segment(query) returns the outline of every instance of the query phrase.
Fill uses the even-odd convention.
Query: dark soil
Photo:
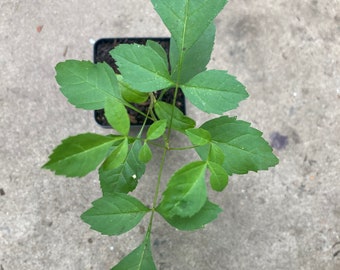
[[[148,39],[158,42],[164,48],[169,56],[170,38],[108,38],[106,39],[101,39],[96,42],[94,46],[94,62],[105,62],[111,66],[114,69],[115,73],[120,73],[114,60],[109,53],[112,49],[120,44],[130,44],[135,43],[144,45]],[[142,125],[145,119],[144,116],[128,108],[127,110],[129,114],[131,125]],[[94,112],[96,122],[100,125],[104,127],[110,127],[110,126],[105,117],[103,108]],[[184,96],[182,91],[180,90],[177,96],[176,101],[176,105],[185,115],[185,101]],[[172,104],[173,102],[173,97],[174,89],[171,89],[165,93],[162,98],[162,101]],[[146,114],[149,106],[149,101],[144,102],[146,103],[140,104],[132,104],[138,109]],[[157,98],[161,91],[155,92],[156,98]],[[148,119],[147,124],[149,125],[153,122]]]

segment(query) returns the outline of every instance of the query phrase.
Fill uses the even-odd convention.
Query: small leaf
[[[168,61],[167,53],[166,52],[162,46],[157,42],[151,40],[147,40],[146,45],[147,46],[148,46],[154,50],[154,51],[158,53],[158,54],[163,60],[163,61],[167,63]]]
[[[116,193],[109,196],[105,196],[93,202],[93,207],[85,212],[81,216],[82,220],[91,226],[91,229],[95,230],[105,235],[118,235],[126,232],[130,230],[138,224],[144,216],[150,210],[139,201],[135,198],[129,195],[121,193]]]
[[[150,239],[151,238],[147,237],[140,246],[139,246],[135,249],[129,254],[125,257],[115,266],[110,270],[156,270],[156,268],[152,255]]]
[[[194,120],[184,115],[181,110],[180,110],[176,107],[174,107],[174,113],[172,123],[172,129],[182,132],[185,132],[185,130],[191,128],[195,127],[196,124]],[[155,104],[154,108],[158,118],[167,120],[169,125],[172,113],[173,107],[169,104],[164,102],[158,101]]]
[[[151,92],[173,86],[174,84],[171,79],[168,69],[168,64],[152,47],[135,44],[123,44],[118,46],[110,52],[111,56],[115,59],[121,73],[125,82],[135,89],[142,92]]]
[[[214,204],[207,200],[205,204],[198,213],[197,213],[191,217],[185,217],[185,218],[177,216],[169,217],[165,215],[162,215],[167,222],[174,227],[180,230],[189,231],[200,229],[217,218],[218,214],[222,211],[218,205]]]
[[[235,77],[228,74],[224,71],[216,70],[208,70],[210,71],[205,71],[197,75],[188,82],[181,86],[182,89],[185,95],[193,105],[205,112],[210,113],[222,114],[229,110],[237,108],[239,102],[248,97],[248,93],[246,92],[245,88],[241,83],[237,81]]]
[[[187,164],[176,172],[174,174],[169,181],[166,189],[163,194],[163,198],[158,207],[157,206],[157,211],[163,215],[169,217],[177,216],[184,217],[191,217],[200,211],[200,210],[206,202],[207,198],[207,191],[205,181],[206,163],[201,161],[198,161]]]
[[[108,97],[113,97],[120,98],[120,93],[118,83],[113,69],[107,63],[100,63],[94,64],[89,61],[67,60],[68,61],[58,63],[56,67],[56,79],[60,87],[61,92],[67,97],[69,102],[79,108],[89,110],[103,109],[105,101]]]
[[[224,161],[225,157],[223,151],[215,144],[211,144],[210,147],[208,158],[209,161],[216,163],[220,165],[222,165]]]
[[[54,171],[58,175],[64,175],[69,177],[84,176],[95,169],[103,161],[114,142],[119,139],[118,137],[104,136],[90,133],[86,133],[70,137],[62,141],[62,143],[54,149],[52,154],[49,157],[49,161],[42,167]]]
[[[112,127],[113,128],[121,134],[126,136],[129,134],[130,126],[130,120],[127,111],[125,107],[118,99],[114,98],[108,98],[105,103],[105,116]]]
[[[121,75],[117,75],[117,77],[119,84],[121,95],[125,101],[129,102],[130,103],[142,103],[148,100],[150,94],[142,92],[134,89],[125,82],[124,81],[122,76]]]
[[[168,120],[162,119],[164,120],[159,120],[154,122],[149,128],[147,132],[147,140],[154,140],[158,138],[163,135],[166,129],[167,121]]]
[[[127,156],[128,152],[128,140],[126,137],[118,146],[114,148],[114,149],[109,156],[105,161],[102,166],[104,170],[112,170],[118,167],[123,163]]]
[[[200,128],[194,128],[192,129],[188,129],[185,131],[190,140],[193,145],[195,145],[199,146],[207,144],[211,141],[211,137],[208,131],[205,130]]]
[[[117,192],[122,193],[127,193],[134,190],[136,187],[139,179],[141,178],[145,171],[145,164],[138,159],[138,155],[142,146],[140,140],[136,140],[131,146],[127,156],[123,163],[119,167],[115,169],[106,171],[101,167],[99,170],[99,178],[102,191],[103,195],[110,194]]]
[[[262,137],[262,132],[249,126],[251,124],[244,121],[236,120],[236,117],[231,117],[223,116],[218,118],[210,120],[202,125],[201,128],[207,130],[211,135],[212,144],[214,145],[222,151],[224,156],[223,167],[228,173],[229,175],[236,174],[244,174],[250,171],[266,170],[270,167],[275,166],[278,162],[276,156],[272,153],[272,149],[266,141]],[[196,150],[203,160],[207,160],[207,149],[198,147]]]
[[[217,163],[212,162],[208,162],[208,167],[210,171],[211,175],[210,176],[210,182],[212,189],[219,192],[224,190],[228,183],[228,175],[224,168],[220,165]]]
[[[150,148],[146,142],[141,149],[139,153],[139,156],[138,157],[140,161],[144,163],[148,163],[152,158],[152,153]]]

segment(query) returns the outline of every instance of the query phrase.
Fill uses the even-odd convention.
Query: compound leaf
[[[99,170],[99,178],[102,191],[104,195],[113,193],[117,192],[122,193],[127,193],[134,190],[136,187],[139,179],[141,178],[145,171],[145,164],[139,160],[138,156],[142,146],[140,140],[136,140],[130,147],[126,158],[120,166],[112,170],[104,170],[102,166]]]
[[[67,61],[58,63],[56,67],[56,79],[60,87],[61,92],[67,97],[69,102],[79,108],[89,110],[103,109],[106,98],[111,97],[120,98],[119,86],[113,69],[107,63],[99,63],[95,64],[89,61],[67,60]]]
[[[126,138],[116,147],[115,147],[111,153],[105,161],[102,166],[103,169],[106,170],[112,170],[120,166],[124,161],[125,160],[128,153],[128,139]]]
[[[219,148],[223,152],[224,156],[223,167],[229,175],[234,174],[245,174],[250,171],[266,170],[270,167],[275,166],[278,162],[277,157],[272,153],[272,149],[266,141],[262,137],[262,132],[249,126],[251,124],[244,121],[236,120],[236,117],[223,116],[204,123],[200,128],[207,130],[211,135],[211,143]],[[196,150],[203,160],[208,160],[209,153],[210,149],[204,146],[195,148]]]
[[[127,111],[125,107],[118,99],[114,98],[108,98],[105,103],[105,116],[107,119],[112,128],[113,128],[121,134],[126,136],[129,134],[130,126],[130,120]]]
[[[173,86],[174,84],[171,79],[168,69],[168,64],[152,47],[135,44],[123,44],[118,46],[110,52],[111,56],[115,59],[121,73],[126,83],[136,90],[143,92],[151,92]]]
[[[118,235],[126,232],[130,230],[138,224],[144,216],[150,210],[139,201],[135,198],[129,195],[121,193],[115,193],[110,195],[103,197],[93,202],[93,207],[88,210],[81,215],[82,220],[91,226],[91,229],[95,230],[105,235]]]
[[[159,120],[154,122],[149,128],[147,132],[147,140],[154,140],[158,138],[163,135],[166,129],[167,124],[167,120],[163,119],[164,120]]]
[[[191,217],[181,217],[177,216],[169,217],[164,213],[162,215],[167,222],[174,227],[180,230],[189,231],[200,229],[204,227],[204,226],[212,221],[217,218],[218,214],[222,211],[218,205],[214,204],[207,200],[203,207],[202,207],[200,211]]]
[[[210,71],[205,71],[197,75],[188,82],[181,86],[182,89],[185,95],[193,105],[205,112],[210,113],[222,114],[227,111],[236,108],[239,102],[248,97],[248,93],[246,92],[245,88],[241,83],[237,81],[235,77],[230,75],[226,71],[214,70],[208,70]]]
[[[146,237],[142,244],[135,249],[129,254],[125,257],[115,266],[110,270],[156,270],[156,268],[152,255],[150,239],[149,237]]]
[[[207,198],[207,191],[205,181],[206,163],[202,161],[198,161],[187,164],[176,172],[174,174],[169,181],[166,189],[163,193],[163,198],[158,207],[157,206],[157,211],[163,215],[169,217],[177,216],[182,217],[191,217],[200,211],[200,210],[206,202]]]
[[[187,129],[195,127],[196,124],[194,120],[184,115],[181,110],[165,102],[159,101],[158,100],[155,104],[154,108],[158,118],[167,120],[168,124],[169,125],[171,118],[172,112],[174,109],[174,114],[173,116],[171,128],[178,131],[183,132]]]
[[[105,136],[89,133],[85,133],[70,137],[62,141],[62,143],[54,149],[53,153],[49,157],[49,161],[42,167],[54,171],[58,175],[64,175],[70,177],[79,177],[84,176],[95,169],[104,159],[115,141],[120,139],[119,137]]]

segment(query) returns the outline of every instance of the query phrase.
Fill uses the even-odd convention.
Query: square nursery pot
[[[100,39],[94,44],[94,63],[102,62],[106,62],[108,64],[114,69],[115,73],[120,74],[114,59],[110,56],[109,52],[114,48],[120,44],[130,44],[135,43],[145,45],[147,40],[151,40],[159,43],[165,50],[169,57],[170,38],[106,38]],[[143,124],[145,117],[138,113],[128,108],[127,109],[130,118],[131,126],[139,126]],[[94,113],[95,121],[101,126],[105,128],[111,128],[111,127],[105,117],[103,108],[99,110],[95,110]],[[179,89],[176,101],[176,105],[184,114],[186,113],[185,104],[185,100],[183,92]],[[161,100],[168,103],[173,104],[173,97],[174,89],[170,89],[162,98]],[[146,103],[140,104],[134,104],[138,109],[146,113],[149,105],[149,101],[144,102]],[[153,121],[148,120],[146,125],[150,125]],[[156,98],[160,93],[160,91],[155,92]]]

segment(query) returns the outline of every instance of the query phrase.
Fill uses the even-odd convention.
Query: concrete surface
[[[153,247],[155,260],[159,269],[236,270],[260,269],[271,270],[335,270],[340,269],[340,146],[340,65],[340,0],[265,0],[259,1],[231,0],[217,19],[218,32],[214,54],[210,67],[227,69],[246,85],[251,97],[232,112],[262,130],[266,139],[284,138],[273,143],[282,149],[275,151],[282,162],[276,168],[256,174],[232,177],[226,192],[214,196],[214,200],[225,210],[216,221],[201,231],[191,233],[177,232],[158,218],[154,224]],[[124,36],[168,36],[167,32],[148,0],[111,1],[107,0],[50,0],[0,0],[0,158],[0,270],[79,269],[108,269],[141,242],[145,222],[129,233],[118,237],[107,237],[90,230],[78,217],[100,194],[96,173],[81,179],[67,179],[39,169],[52,149],[66,136],[88,132],[109,133],[94,124],[92,113],[74,109],[59,92],[54,79],[54,65],[68,58],[92,59],[92,45],[90,41],[103,37]],[[154,165],[149,168],[145,177],[135,194],[143,201],[150,202],[155,179],[152,172],[158,168]],[[189,153],[180,160],[171,155],[165,173],[167,177],[182,164],[195,158],[194,153]],[[210,117],[188,105],[190,115],[202,122]]]

